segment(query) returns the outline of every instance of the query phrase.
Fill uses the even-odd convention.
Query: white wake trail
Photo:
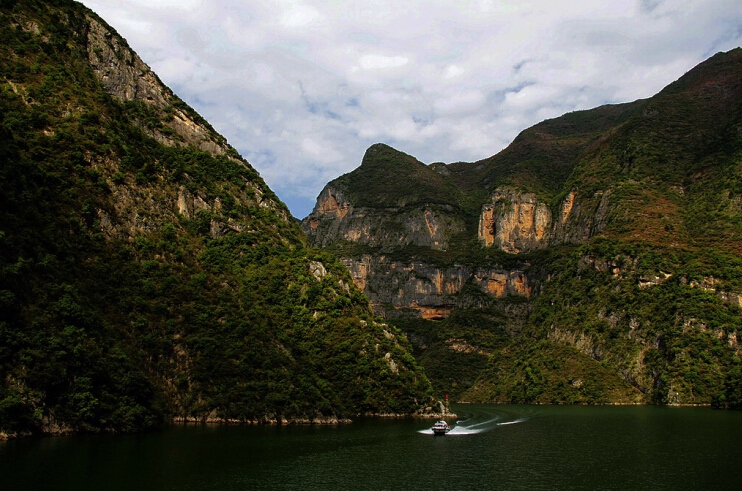
[[[463,435],[470,435],[477,434],[489,431],[499,426],[511,425],[521,423],[527,421],[527,418],[521,418],[511,421],[506,421],[497,423],[495,422],[501,418],[498,417],[482,422],[466,426],[467,425],[458,425],[452,428],[446,435],[456,436]],[[424,429],[417,432],[421,434],[434,435],[433,429]],[[483,428],[478,428],[485,425],[490,425]]]

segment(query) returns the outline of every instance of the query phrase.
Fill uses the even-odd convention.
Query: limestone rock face
[[[438,267],[423,260],[399,260],[399,251],[411,247],[449,252],[453,235],[466,233],[465,218],[454,210],[428,204],[382,208],[356,207],[339,187],[330,182],[321,192],[313,211],[301,224],[313,247],[325,247],[340,244],[355,244],[373,247],[379,252],[357,256],[350,254],[340,259],[349,270],[357,287],[367,295],[375,312],[385,317],[410,316],[433,320],[447,318],[455,307],[479,308],[482,298],[493,300],[512,296],[529,299],[538,294],[537,283],[529,279],[527,265],[522,269],[502,269],[457,265]],[[478,237],[482,248],[494,247],[511,254],[520,254],[542,249],[554,244],[583,242],[604,229],[610,193],[599,193],[588,199],[580,197],[576,189],[566,193],[554,212],[545,202],[537,200],[536,194],[500,187],[493,192],[491,201],[482,206],[478,228]],[[480,293],[479,300],[472,300],[472,290],[464,291],[467,285],[475,285]],[[516,325],[524,319],[524,312],[515,312],[512,318]],[[517,333],[518,327],[514,325],[508,329]]]
[[[597,192],[591,197],[578,196],[575,191],[571,191],[561,203],[559,220],[553,226],[550,239],[552,244],[573,243],[584,243],[592,237],[598,235],[604,231],[609,210],[611,190]]]
[[[546,203],[538,201],[534,193],[523,193],[507,188],[499,188],[492,194],[492,201],[482,206],[479,222],[478,237],[483,247],[495,247],[512,254],[518,254],[546,248],[550,245],[555,244],[584,242],[604,229],[608,208],[610,192],[598,193],[590,199],[578,199],[576,190],[572,190],[562,199],[555,217]]]
[[[88,61],[95,75],[107,92],[122,102],[144,104],[158,119],[160,126],[149,127],[139,122],[141,130],[167,147],[193,147],[245,167],[250,167],[207,122],[178,98],[122,39],[96,16],[87,15],[87,51]],[[246,229],[245,223],[223,215],[220,200],[199,195],[197,191],[189,191],[183,184],[177,188],[161,185],[161,176],[154,182],[138,182],[130,176],[112,178],[121,169],[117,159],[92,159],[87,163],[104,176],[114,198],[111,208],[97,210],[101,229],[108,237],[130,239],[142,233],[154,230],[169,222],[176,222],[179,215],[189,219],[195,218],[201,210],[213,214],[209,228],[211,235],[217,237],[233,231],[237,233]],[[285,207],[266,192],[267,188],[261,180],[247,181],[234,188],[231,198],[238,204],[256,204],[263,208],[271,208],[283,220],[291,219]]]
[[[470,282],[477,286],[481,292],[492,298],[501,298],[512,295],[528,298],[532,295],[532,286],[523,270],[510,270],[475,268],[459,265],[443,268],[439,268],[420,262],[407,263],[390,259],[385,256],[373,256],[367,254],[358,259],[342,259],[343,263],[349,270],[356,286],[364,292],[370,300],[374,312],[385,317],[410,316],[418,316],[427,319],[442,319],[448,317],[454,307],[462,303],[464,299],[460,297],[466,284]]]
[[[545,247],[548,243],[549,234],[552,221],[550,210],[546,204],[538,201],[534,193],[520,193],[500,187],[492,196],[492,203],[483,205],[478,236],[485,246],[496,246],[506,252],[515,254]]]
[[[345,196],[342,190],[328,184],[320,194],[313,212],[302,221],[302,227],[313,245],[317,247],[323,247],[340,241],[389,249],[407,246],[418,246],[438,250],[448,250],[451,235],[460,233],[466,228],[463,220],[444,206],[392,207],[384,209],[355,207]]]
[[[123,101],[145,100],[160,107],[164,107],[168,102],[168,96],[161,90],[159,81],[155,75],[143,61],[124,44],[123,40],[116,36],[95,18],[88,16],[89,29],[88,34],[88,53],[90,64],[106,91]]]
[[[91,67],[106,91],[123,102],[130,101],[142,102],[158,110],[169,108],[173,116],[165,124],[180,138],[174,138],[165,132],[154,130],[152,136],[165,145],[190,144],[215,155],[223,155],[227,153],[228,147],[225,140],[217,135],[205,122],[196,121],[194,117],[177,104],[177,99],[169,88],[165,87],[153,71],[125,43],[121,38],[113,34],[107,27],[92,16],[88,16],[88,57]]]

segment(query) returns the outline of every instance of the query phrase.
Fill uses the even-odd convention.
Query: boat
[[[449,432],[451,428],[449,426],[446,421],[442,420],[437,422],[436,422],[431,429],[435,435],[444,435],[448,432]]]

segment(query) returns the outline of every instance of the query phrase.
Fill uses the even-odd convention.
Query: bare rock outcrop
[[[388,249],[410,246],[426,247],[435,250],[448,250],[451,236],[466,229],[463,220],[447,207],[429,205],[405,208],[393,207],[382,209],[357,207],[346,198],[342,190],[328,184],[319,195],[313,212],[302,221],[302,227],[313,245],[321,248],[339,241]]]
[[[136,114],[133,119],[143,132],[166,146],[195,148],[249,169],[255,180],[244,178],[242,183],[232,183],[229,196],[234,203],[271,209],[283,220],[290,220],[288,210],[274,198],[257,174],[206,121],[172,92],[112,28],[94,15],[86,15],[87,28],[85,34],[88,62],[98,80],[106,91],[125,105],[141,104],[151,116],[151,121],[138,121]],[[121,162],[115,158],[100,159],[86,154],[89,165],[104,178],[115,199],[109,208],[96,210],[101,230],[109,238],[132,239],[141,233],[154,231],[169,223],[177,223],[179,216],[192,220],[203,210],[212,215],[209,231],[212,236],[221,236],[232,231],[240,232],[249,229],[246,221],[224,216],[220,198],[189,190],[186,185],[172,186],[160,186],[165,175],[157,175],[154,180],[140,180],[122,170]],[[186,174],[183,179],[190,182],[191,178]]]
[[[165,145],[189,144],[215,155],[227,155],[228,147],[225,140],[204,122],[200,121],[178,104],[178,99],[159,79],[149,66],[144,63],[139,56],[130,49],[123,39],[116,35],[105,25],[92,16],[87,16],[89,26],[87,38],[88,58],[91,67],[106,91],[123,102],[132,101],[142,102],[158,111],[169,110],[170,116],[165,123],[173,133],[151,129],[153,137]],[[177,135],[178,139],[173,139],[172,134]]]
[[[534,193],[521,193],[505,188],[500,188],[492,195],[492,203],[483,205],[480,218],[479,237],[485,246],[496,246],[506,252],[515,254],[545,247],[548,243],[549,234],[552,221],[551,212],[546,204],[538,201]]]
[[[552,244],[584,242],[604,229],[607,214],[610,192],[601,192],[588,199],[579,198],[576,190],[570,191],[561,201],[555,214],[544,201],[539,201],[534,193],[521,192],[507,188],[497,188],[493,194],[491,202],[483,205],[479,221],[478,237],[483,247],[495,247],[512,254],[518,254],[546,248]]]
[[[524,270],[476,269],[461,265],[439,268],[420,262],[406,263],[392,260],[384,256],[363,255],[360,259],[342,259],[343,263],[349,270],[356,286],[367,295],[375,313],[386,317],[407,316],[411,315],[430,320],[442,319],[449,316],[453,308],[465,301],[460,297],[467,283],[477,286],[480,292],[491,298],[502,298],[513,295],[530,299],[533,289]]]

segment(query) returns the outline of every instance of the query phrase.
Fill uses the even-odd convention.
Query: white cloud
[[[402,56],[386,56],[374,54],[370,54],[362,56],[359,63],[362,68],[367,70],[372,69],[380,69],[404,66],[409,62],[409,58]]]
[[[493,155],[509,143],[520,131],[548,117],[611,102],[624,102],[650,96],[717,51],[742,45],[742,13],[737,0],[585,0],[581,2],[536,0],[525,2],[510,0],[378,0],[374,1],[330,0],[82,0],[122,34],[165,83],[202,114],[259,170],[261,174],[298,217],[308,214],[314,199],[327,181],[358,166],[367,146],[381,140],[426,162],[473,161]]]
[[[302,28],[312,24],[319,20],[321,16],[315,8],[305,5],[294,5],[282,13],[280,22],[282,26],[290,28]]]

